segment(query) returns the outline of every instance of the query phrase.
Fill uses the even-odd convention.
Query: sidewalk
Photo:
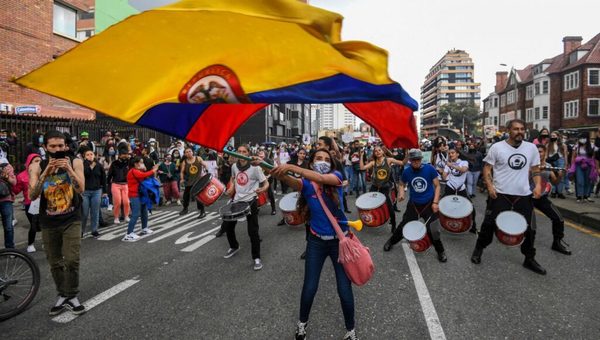
[[[565,219],[570,220],[585,227],[591,228],[600,231],[600,198],[590,197],[595,202],[591,203],[580,203],[576,202],[576,195],[566,195],[566,199],[550,198],[553,203],[562,214]]]

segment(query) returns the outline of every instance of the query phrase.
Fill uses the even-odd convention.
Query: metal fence
[[[161,147],[168,147],[172,139],[170,136],[150,129],[137,126],[130,124],[99,114],[97,116],[95,120],[66,119],[58,118],[41,117],[34,115],[24,115],[0,114],[0,129],[4,129],[17,134],[18,141],[16,145],[10,147],[8,151],[9,157],[9,162],[19,168],[24,162],[26,157],[25,152],[26,145],[32,141],[32,138],[35,133],[44,133],[50,130],[58,130],[62,132],[67,132],[74,136],[79,137],[80,133],[84,131],[89,133],[89,139],[99,145],[99,142],[104,135],[106,131],[117,132],[121,138],[127,138],[130,136],[134,136],[140,141],[144,142],[151,138],[155,138]]]

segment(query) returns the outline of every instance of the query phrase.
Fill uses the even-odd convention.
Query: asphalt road
[[[177,215],[178,207],[160,208],[153,213],[150,224],[155,233],[134,243],[121,242],[126,226],[122,225],[101,229],[101,239],[85,238],[82,242],[80,282],[80,300],[96,305],[85,314],[73,319],[69,311],[54,319],[46,314],[57,298],[43,251],[33,254],[41,267],[42,286],[30,308],[20,315],[0,324],[0,333],[4,339],[139,339],[292,339],[298,314],[304,262],[299,258],[305,247],[303,227],[275,226],[281,215],[271,216],[268,206],[262,209],[260,220],[264,269],[254,272],[245,222],[239,222],[237,228],[241,251],[229,260],[222,257],[228,248],[226,237],[212,238],[221,222],[216,212],[221,201],[208,209],[209,217],[197,221],[195,211],[183,217]],[[409,269],[412,251],[405,252],[404,241],[387,254],[381,248],[390,234],[389,227],[365,229],[358,234],[363,243],[370,247],[376,267],[375,277],[365,286],[355,288],[357,331],[361,339],[600,339],[600,251],[600,235],[585,233],[566,226],[566,239],[574,253],[571,257],[550,250],[552,239],[550,221],[542,216],[538,220],[537,259],[548,271],[548,275],[540,276],[523,268],[519,249],[502,246],[496,240],[484,251],[481,265],[474,265],[469,260],[476,238],[472,234],[457,236],[442,233],[449,261],[439,264],[433,250],[413,256],[423,279]],[[341,339],[345,331],[332,268],[328,260],[324,268],[308,327],[309,339]],[[485,203],[480,195],[475,201],[481,223]],[[350,197],[352,220],[357,218],[354,197]]]

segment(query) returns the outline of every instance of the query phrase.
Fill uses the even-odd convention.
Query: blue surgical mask
[[[117,153],[113,150],[109,150],[108,154],[111,156],[113,156]]]
[[[331,165],[329,162],[323,161],[315,161],[313,164],[313,169],[318,173],[322,174],[326,174],[330,172],[331,170]]]
[[[44,141],[43,136],[40,136],[38,139],[38,143],[41,144],[43,144]]]

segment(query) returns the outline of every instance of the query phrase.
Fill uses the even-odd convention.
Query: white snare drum
[[[503,211],[496,218],[497,229],[495,234],[500,242],[510,247],[518,246],[524,241],[524,234],[527,229],[527,221],[523,215],[514,211]]]
[[[390,218],[390,213],[386,204],[386,198],[384,194],[377,192],[369,192],[358,197],[355,204],[358,209],[359,215],[360,218],[365,225],[369,227],[378,227],[384,225]]]
[[[404,225],[403,231],[403,236],[409,243],[410,248],[414,251],[418,253],[425,252],[431,247],[432,243],[427,233],[426,225],[419,221],[412,221]]]
[[[443,198],[439,201],[439,218],[441,226],[450,233],[463,233],[468,231],[472,225],[473,221],[472,220],[473,205],[467,198],[456,195],[450,195]]]
[[[300,192],[293,192],[287,194],[281,199],[279,203],[279,207],[282,212],[284,220],[288,225],[293,226],[299,225],[305,222],[304,218],[297,209],[297,202],[300,196]]]

